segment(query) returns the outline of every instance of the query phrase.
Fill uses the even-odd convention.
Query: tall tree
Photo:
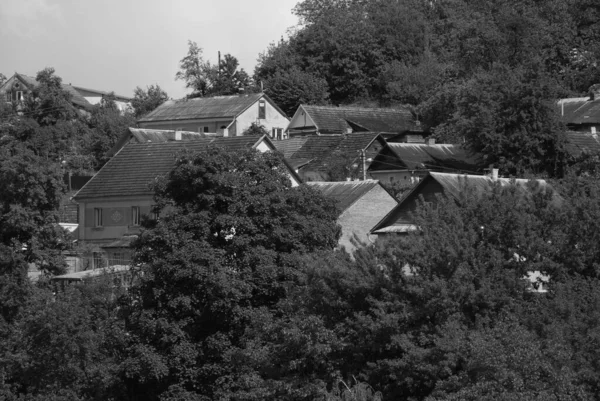
[[[178,394],[197,399],[211,399],[226,388],[236,375],[235,368],[236,351],[241,345],[241,336],[256,315],[271,314],[297,275],[292,262],[294,254],[333,248],[337,243],[339,228],[336,224],[337,211],[332,203],[308,187],[292,188],[279,155],[272,153],[261,154],[255,151],[235,152],[217,148],[212,148],[196,154],[182,154],[177,157],[175,170],[156,184],[157,206],[170,206],[153,225],[144,231],[135,245],[137,263],[141,265],[144,273],[138,286],[134,289],[133,306],[129,320],[132,333],[137,342],[132,344],[131,355],[125,364],[130,389],[144,399],[155,399],[162,394]]]

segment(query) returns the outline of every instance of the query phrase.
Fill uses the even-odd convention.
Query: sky
[[[171,98],[182,98],[187,92],[183,81],[174,81],[180,61],[188,52],[188,40],[195,41],[203,50],[205,60],[216,64],[219,50],[223,55],[229,53],[238,59],[242,68],[252,75],[260,53],[265,52],[270,44],[288,36],[289,29],[297,25],[298,19],[291,13],[298,0],[30,0],[0,0],[0,72],[8,78],[16,72],[33,76],[46,67],[53,67],[64,83],[133,97],[134,88],[158,84]]]

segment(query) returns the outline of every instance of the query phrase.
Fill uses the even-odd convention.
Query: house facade
[[[93,268],[109,265],[120,265],[127,264],[131,257],[130,244],[139,232],[142,217],[156,218],[152,191],[148,185],[159,176],[168,173],[174,165],[174,155],[184,149],[199,151],[211,146],[221,146],[231,149],[255,149],[261,152],[274,151],[275,147],[268,137],[248,137],[230,138],[203,138],[187,141],[177,140],[166,142],[129,143],[114,155],[102,168],[73,198],[78,204],[79,227],[77,233],[78,242],[92,249]],[[288,166],[288,173],[293,187],[299,185],[301,181],[297,174]]]
[[[377,180],[366,180],[364,181],[322,182],[310,182],[306,184],[320,191],[327,197],[336,201],[337,205],[341,212],[337,221],[343,231],[338,245],[351,252],[361,245],[369,244],[373,237],[369,237],[370,229],[397,205],[397,200],[386,191]]]
[[[289,122],[285,113],[264,93],[230,96],[221,96],[167,101],[154,110],[138,120],[138,127],[143,128],[190,131],[202,133],[215,133],[220,136],[230,137],[241,136],[254,123],[261,125],[268,131],[272,139],[278,140],[284,138],[284,131]]]
[[[320,135],[340,135],[355,132],[380,132],[385,137],[392,137],[402,133],[414,132],[418,134],[422,132],[420,124],[416,121],[411,112],[407,108],[391,109],[324,106],[300,105],[294,114],[286,130],[289,137]]]
[[[600,84],[596,84],[589,88],[589,96],[584,97],[560,99],[556,104],[557,110],[562,121],[567,127],[568,131],[585,132],[593,134],[600,133]]]

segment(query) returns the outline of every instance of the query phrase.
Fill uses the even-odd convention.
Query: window
[[[151,206],[151,210],[150,217],[152,220],[158,220],[159,218],[159,211],[158,207],[154,205],[155,206]]]
[[[209,131],[209,127],[207,126],[202,126],[198,127],[198,132],[201,133],[208,133]]]
[[[24,100],[23,93],[22,91],[16,91],[16,100],[19,102]]]
[[[258,108],[259,106],[258,114],[258,118],[261,119],[265,119],[266,117],[266,105],[264,99],[259,100],[259,101]]]
[[[100,208],[94,208],[94,226],[97,227],[102,227],[103,223],[102,218],[102,209]]]
[[[208,126],[204,126],[203,128],[203,132],[206,133],[210,132],[209,131],[209,127]]]
[[[131,209],[131,224],[135,226],[141,225],[140,224],[140,207],[137,206],[133,206]]]
[[[93,252],[93,267],[91,268],[95,269],[102,268],[103,266],[102,256],[100,252]]]
[[[127,264],[125,260],[125,253],[123,252],[115,252],[113,255],[111,266],[118,265],[125,265]]]

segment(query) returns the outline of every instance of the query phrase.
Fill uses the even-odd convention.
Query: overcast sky
[[[195,41],[204,51],[204,58],[217,63],[217,52],[229,53],[238,58],[242,67],[252,76],[259,53],[265,51],[269,44],[287,36],[287,30],[298,23],[291,10],[299,0],[38,0],[0,0],[0,72],[9,78],[15,72],[33,76],[44,67],[53,67],[64,83],[131,96],[135,87],[159,84],[172,98],[179,98],[187,94],[183,82],[174,80],[179,60],[187,54],[187,40]]]

